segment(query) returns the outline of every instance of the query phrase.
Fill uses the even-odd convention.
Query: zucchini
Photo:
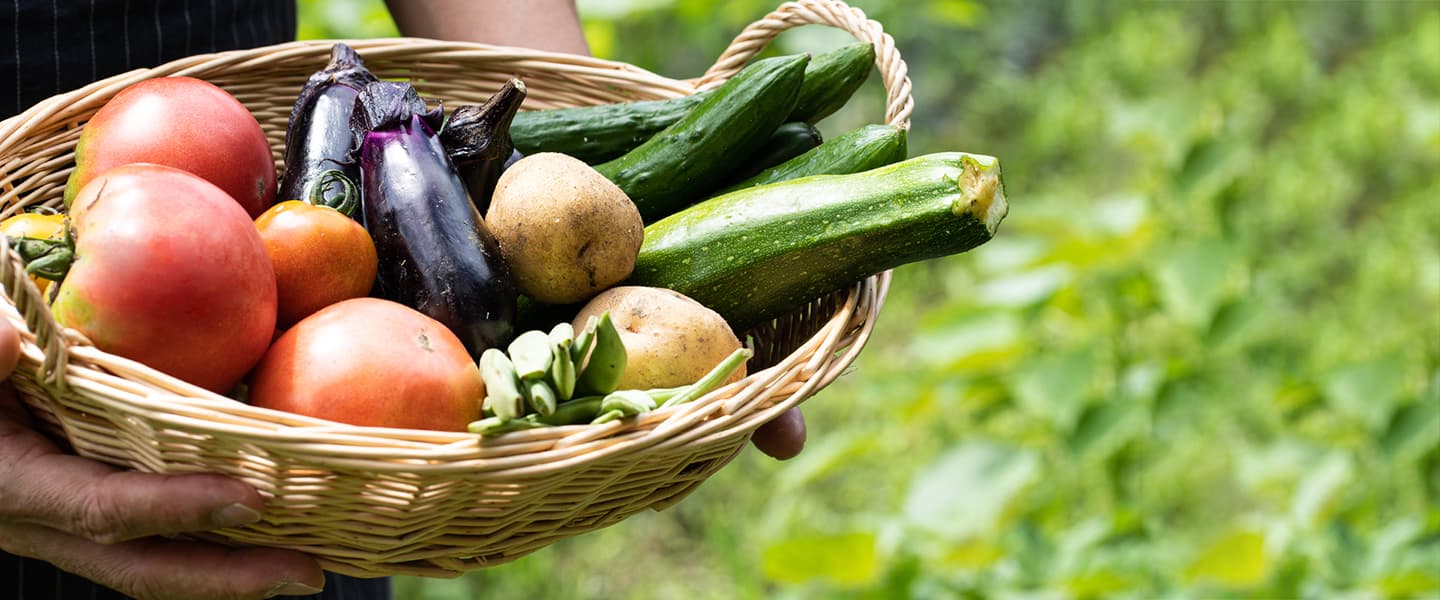
[[[752,63],[705,98],[683,118],[623,156],[599,165],[595,169],[622,189],[631,198],[646,223],[670,214],[703,198],[720,185],[733,169],[738,157],[748,157],[762,146],[793,109],[808,61],[808,54],[758,60]]]
[[[857,173],[904,160],[907,154],[907,134],[905,129],[891,125],[868,125],[825,141],[819,146],[783,163],[764,170],[720,192],[725,193],[741,189],[813,175]]]
[[[913,262],[967,251],[991,239],[1008,210],[996,158],[955,152],[930,154],[856,174],[820,175],[750,188],[715,197],[648,226],[629,284],[663,287],[678,291],[717,311],[739,332],[789,312],[822,295],[879,272]]]
[[[733,182],[746,180],[765,170],[782,164],[820,145],[823,141],[822,135],[812,124],[802,121],[794,121],[780,125],[772,134],[770,138],[752,158],[747,160],[726,179]]]
[[[656,134],[682,118],[714,90],[677,98],[522,112],[516,115],[510,128],[516,149],[527,155],[546,151],[565,153],[593,165],[614,159],[637,147]],[[806,68],[796,107],[786,120],[815,123],[843,105],[866,79],[875,59],[874,47],[867,43],[855,43],[814,55]]]

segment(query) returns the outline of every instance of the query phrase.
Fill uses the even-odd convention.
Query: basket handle
[[[907,66],[900,56],[890,35],[884,32],[881,24],[868,18],[860,9],[849,6],[838,0],[797,0],[784,3],[764,18],[749,25],[736,37],[717,60],[696,83],[697,90],[709,89],[718,85],[735,74],[781,32],[797,26],[812,24],[827,25],[849,32],[859,40],[873,44],[876,50],[876,64],[881,73],[887,95],[886,124],[898,126],[908,130],[914,105]]]
[[[43,349],[44,357],[38,376],[42,383],[52,385],[63,391],[68,388],[64,378],[69,356],[67,341],[63,338],[63,329],[55,320],[39,289],[28,275],[20,255],[12,248],[8,237],[0,233],[0,240],[5,256],[0,261],[0,283],[4,284],[5,292],[25,321],[28,330],[34,333],[37,345]]]

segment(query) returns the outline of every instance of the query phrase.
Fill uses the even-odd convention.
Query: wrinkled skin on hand
[[[215,599],[265,598],[279,594],[317,593],[324,583],[323,571],[311,557],[289,550],[231,548],[207,543],[166,539],[163,535],[241,525],[259,520],[264,500],[248,483],[222,476],[201,474],[165,475],[124,471],[64,452],[37,430],[8,380],[0,382],[0,551],[37,559],[140,599],[200,598]]]

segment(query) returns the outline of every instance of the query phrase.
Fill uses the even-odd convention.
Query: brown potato
[[[601,292],[582,308],[571,324],[579,332],[591,316],[598,317],[608,310],[627,353],[627,363],[619,383],[619,389],[646,389],[676,387],[691,384],[705,375],[742,345],[726,321],[717,313],[689,297],[668,289],[636,286],[620,286]],[[743,364],[725,383],[733,382],[746,376]]]
[[[644,226],[639,212],[625,193],[593,168],[577,159],[560,153],[539,153],[522,158],[503,172],[496,185],[484,222],[497,241],[520,292],[537,301],[549,304],[569,304],[581,302],[629,277],[643,239]]]

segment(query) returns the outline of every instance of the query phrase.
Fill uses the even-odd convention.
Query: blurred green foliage
[[[680,505],[553,545],[521,560],[454,580],[396,579],[397,597],[802,598],[1438,598],[1440,588],[1440,6],[1425,2],[1011,2],[963,0],[855,0],[894,37],[915,85],[911,154],[957,149],[1001,158],[1012,209],[995,240],[968,254],[899,268],[877,331],[852,371],[805,404],[812,434],[806,452],[785,464],[748,451]],[[699,76],[742,28],[777,6],[752,0],[587,0],[579,3],[594,52],[676,78]],[[301,14],[303,37],[369,37],[395,34],[379,0],[306,1]],[[874,76],[851,105],[821,125],[829,135],[883,117],[883,90]],[[780,35],[773,52],[821,50],[850,40],[838,30],[806,26]]]

